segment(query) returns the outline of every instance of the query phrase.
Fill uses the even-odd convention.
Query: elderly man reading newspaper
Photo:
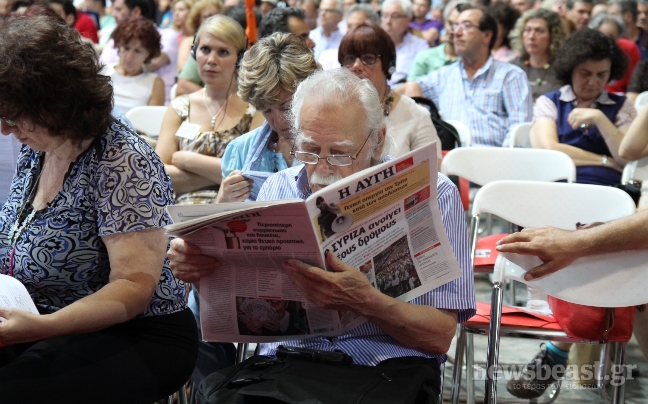
[[[284,262],[283,267],[295,286],[308,301],[326,309],[355,312],[365,317],[368,321],[337,337],[318,337],[285,341],[282,345],[326,351],[341,351],[351,356],[356,364],[374,366],[386,360],[397,358],[404,360],[403,364],[420,364],[433,370],[434,378],[425,382],[437,394],[440,388],[440,364],[444,362],[458,322],[465,321],[475,313],[473,278],[469,256],[468,238],[464,214],[457,190],[445,176],[438,174],[437,197],[443,224],[462,273],[461,277],[408,302],[397,300],[378,291],[362,271],[344,263],[333,254],[326,256],[328,272],[295,259]],[[295,137],[295,155],[304,165],[287,169],[273,175],[265,182],[259,194],[258,201],[292,198],[306,199],[313,193],[359,171],[382,162],[387,154],[382,108],[377,93],[369,81],[359,79],[342,69],[315,73],[300,84],[294,96],[291,115]],[[168,253],[175,276],[187,282],[196,282],[203,276],[219,270],[219,264],[214,258],[200,254],[200,248],[175,238]],[[279,343],[260,343],[259,354],[274,357]],[[312,375],[313,379],[320,378],[325,385],[328,381],[320,375]],[[437,402],[432,394],[427,402]]]

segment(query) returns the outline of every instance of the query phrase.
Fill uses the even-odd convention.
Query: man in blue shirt
[[[508,144],[510,130],[515,124],[532,121],[532,100],[530,88],[525,73],[516,66],[494,60],[490,54],[497,35],[497,24],[493,18],[477,8],[469,7],[460,13],[457,24],[453,27],[455,52],[461,57],[460,61],[452,65],[443,67],[395,90],[410,96],[423,96],[433,101],[438,106],[443,119],[461,121],[468,125],[472,135],[472,146],[502,146]]]
[[[282,344],[330,351],[339,349],[352,356],[356,364],[375,365],[388,358],[414,356],[429,361],[430,366],[437,366],[445,360],[457,323],[465,321],[475,313],[473,277],[470,261],[465,219],[457,190],[445,176],[439,175],[437,183],[438,199],[443,223],[462,271],[462,277],[406,303],[387,296],[375,289],[363,273],[329,254],[326,260],[332,271],[325,271],[294,259],[284,263],[284,268],[294,284],[307,300],[323,308],[352,311],[366,317],[368,321],[344,334],[334,338],[319,337],[281,342]],[[290,198],[305,198],[340,179],[383,161],[386,155],[385,142],[386,133],[381,105],[376,91],[368,81],[359,79],[344,69],[316,72],[301,83],[294,95],[291,111],[293,129],[297,135],[295,142],[296,155],[307,163],[302,166],[289,168],[273,175],[264,183],[257,200],[272,200]],[[168,253],[175,276],[185,281],[197,282],[201,275],[218,269],[214,259],[200,254],[199,249],[177,239],[172,241],[171,249]],[[273,356],[278,343],[260,343],[260,354]]]

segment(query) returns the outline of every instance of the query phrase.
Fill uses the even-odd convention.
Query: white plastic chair
[[[542,149],[474,147],[470,148],[457,148],[450,151],[442,160],[441,172],[446,175],[457,175],[481,186],[497,180],[555,181],[566,180],[572,183],[576,178],[576,170],[573,160],[566,154],[558,151]]]
[[[176,82],[171,88],[170,91],[170,100],[172,100],[176,98],[177,89],[178,85]]]
[[[530,135],[530,131],[533,124],[532,122],[524,122],[526,123],[515,124],[511,131],[510,142],[509,147],[514,148],[518,147],[525,148],[531,148]]]
[[[643,158],[635,161],[628,162],[624,168],[622,175],[621,183],[626,184],[632,181],[638,181],[642,182],[648,180],[648,156]]]
[[[468,147],[472,145],[472,136],[469,127],[464,123],[460,121],[454,120],[446,120],[446,122],[454,126],[458,133],[462,144],[460,145],[463,147]]]
[[[163,106],[141,106],[130,109],[125,115],[133,124],[137,131],[145,134],[150,137],[155,139],[159,134],[161,129],[163,117],[167,110],[167,107]]]
[[[627,193],[616,188],[593,185],[528,181],[495,181],[484,186],[477,192],[473,204],[473,226],[478,226],[480,214],[490,213],[523,227],[534,227],[551,226],[567,230],[574,230],[577,222],[586,223],[611,221],[635,213],[635,204]],[[480,334],[489,333],[489,341],[488,366],[497,365],[499,335],[574,342],[584,342],[572,339],[562,332],[551,332],[507,327],[500,330],[503,277],[498,273],[494,278],[493,299],[491,310],[491,325],[483,327],[460,325],[455,358],[455,370],[453,382],[451,403],[458,403],[464,348],[466,352],[466,359],[469,402],[474,398],[472,338],[474,333]],[[572,294],[576,284],[587,286],[594,283],[588,272],[588,276],[582,274],[570,280],[556,280],[553,276],[542,282],[529,283],[534,287],[561,298]],[[595,300],[602,297],[585,288],[590,295],[587,299],[580,299],[581,293],[576,294],[578,302],[572,297],[565,299],[582,304],[590,304],[594,302],[610,307],[608,299]],[[496,403],[496,381],[488,379],[486,389],[486,403]],[[624,355],[625,344],[620,344],[620,357]],[[550,287],[546,287],[547,282],[554,284]],[[615,398],[621,392],[615,391]],[[497,330],[491,327],[497,324]]]
[[[645,92],[640,93],[637,97],[634,104],[637,111],[639,111],[647,105],[648,105],[648,91],[643,91]]]

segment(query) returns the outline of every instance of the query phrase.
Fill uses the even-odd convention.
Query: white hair
[[[295,143],[298,147],[304,139],[301,129],[301,112],[305,100],[317,102],[321,104],[334,106],[360,105],[364,112],[366,131],[369,135],[367,144],[372,150],[370,156],[374,155],[382,148],[381,158],[387,155],[389,151],[379,135],[380,131],[385,127],[382,105],[377,92],[372,83],[367,79],[360,79],[348,71],[348,69],[342,68],[316,72],[301,82],[294,94],[289,117],[295,137]]]
[[[385,9],[388,5],[395,4],[399,4],[402,6],[404,14],[411,18],[413,17],[412,6],[412,2],[409,0],[386,0],[382,3],[381,10],[383,13]]]

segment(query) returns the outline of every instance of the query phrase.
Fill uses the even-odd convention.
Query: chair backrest
[[[566,180],[572,183],[576,178],[576,170],[573,160],[566,154],[558,151],[541,149],[482,147],[452,149],[442,160],[441,173],[448,175],[457,175],[481,186],[494,181],[503,180],[548,181]]]
[[[518,147],[527,148],[531,148],[530,135],[530,131],[533,124],[532,122],[526,122],[524,123],[516,124],[511,130],[510,142],[509,147],[513,148]]]
[[[460,146],[467,147],[471,146],[472,142],[472,136],[469,127],[464,123],[460,121],[452,120],[444,120],[453,126],[457,131],[460,137],[462,145]]]
[[[172,100],[176,98],[177,89],[178,85],[176,82],[171,88],[170,91],[170,100]]]
[[[504,279],[512,279],[534,287],[547,294],[569,302],[583,305],[599,307],[622,307],[633,306],[648,303],[648,295],[645,291],[648,287],[648,250],[639,250],[635,251],[627,251],[583,257],[576,260],[569,266],[562,270],[534,281],[524,281],[523,274],[530,269],[543,263],[538,257],[507,253],[499,254],[495,266],[494,281],[500,281]]]
[[[525,181],[496,181],[486,185],[479,190],[474,198],[472,214],[490,213],[498,216],[507,221],[523,227],[536,227],[551,226],[566,230],[575,230],[577,222],[586,224],[596,222],[606,222],[633,214],[636,210],[636,206],[630,196],[625,192],[617,188],[595,185],[583,184]]]
[[[133,124],[136,130],[154,138],[158,136],[160,132],[164,115],[168,108],[164,106],[141,106],[130,109],[125,115]]]
[[[648,180],[648,156],[643,158],[635,161],[628,162],[624,168],[622,175],[621,183],[625,184],[631,181],[644,181]]]
[[[640,93],[637,97],[634,104],[637,111],[639,111],[648,104],[648,91],[643,91],[645,92]]]

